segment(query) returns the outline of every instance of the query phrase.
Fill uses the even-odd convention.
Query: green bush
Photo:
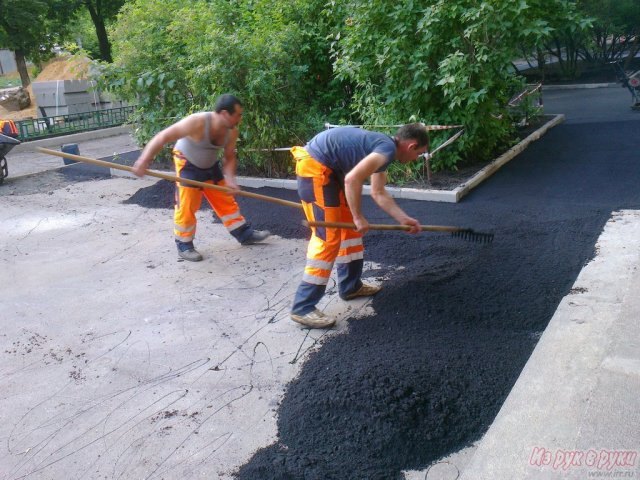
[[[463,124],[466,133],[450,147],[434,158],[432,165],[433,169],[454,168],[460,159],[464,161],[484,160],[513,141],[513,128],[508,115],[507,104],[512,92],[523,88],[522,80],[514,75],[511,63],[517,56],[517,44],[537,44],[550,33],[544,11],[571,7],[562,0],[547,0],[543,2],[504,0],[483,1],[469,0],[415,0],[397,3],[380,0],[349,0],[351,16],[335,45],[336,71],[340,78],[355,84],[354,108],[367,124],[395,124],[414,119],[430,124]]]
[[[114,64],[102,66],[101,86],[138,105],[135,118],[137,140],[144,144],[156,133],[185,115],[198,111],[212,109],[217,96],[226,92],[235,94],[243,101],[245,112],[239,144],[240,150],[287,146],[303,143],[321,128],[323,121],[339,112],[340,101],[332,101],[341,87],[331,76],[331,63],[328,54],[328,43],[323,47],[325,24],[310,22],[324,3],[299,0],[281,3],[264,0],[246,2],[222,0],[135,0],[125,4],[112,31]],[[308,28],[302,26],[304,18],[308,23]]]
[[[457,163],[485,160],[514,142],[515,136],[507,105],[513,92],[523,88],[523,81],[514,75],[511,63],[521,45],[538,46],[552,31],[549,15],[557,26],[564,18],[573,19],[574,4],[567,0],[409,0],[401,3],[384,0],[203,0],[133,0],[125,4],[112,30],[114,64],[102,66],[101,86],[138,105],[135,119],[137,140],[144,143],[158,131],[191,112],[211,109],[217,95],[226,92],[237,94],[246,107],[239,145],[240,155],[253,168],[263,168],[269,157],[250,150],[302,144],[323,128],[323,123],[398,124],[419,120],[429,124],[463,124],[466,134],[432,160],[432,169],[456,168]],[[447,138],[435,134],[432,149]],[[417,172],[393,171],[393,177]]]

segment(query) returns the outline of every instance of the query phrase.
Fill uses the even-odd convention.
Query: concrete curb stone
[[[543,91],[562,90],[582,89],[605,88],[618,87],[621,85],[618,83],[593,83],[591,84],[565,84],[567,85],[559,84],[550,84],[552,85],[543,84],[542,89]]]
[[[484,181],[525,149],[534,141],[544,135],[547,131],[565,120],[564,114],[555,114],[553,118],[527,137],[482,169],[463,184],[452,190],[419,189],[415,188],[388,186],[387,190],[392,197],[413,200],[457,203],[474,188]],[[297,189],[297,181],[290,179],[275,179],[239,176],[236,180],[240,186],[252,188],[268,187],[294,190]],[[111,175],[116,176],[133,177],[131,173],[111,168]],[[370,195],[371,187],[366,184],[363,189],[363,194]],[[174,174],[168,170],[161,173]]]
[[[538,139],[551,128],[564,121],[564,114],[559,114],[523,140],[486,166],[463,184],[452,190],[421,189],[417,188],[388,186],[387,190],[392,197],[413,200],[457,203],[474,188],[487,179],[501,167],[520,153],[532,142]],[[26,142],[13,148],[13,152],[20,153],[35,152],[35,147],[56,147],[64,143],[78,143],[118,136],[125,136],[130,138],[131,126],[123,126],[47,139]],[[240,186],[252,188],[268,187],[294,190],[297,189],[297,181],[290,179],[277,179],[239,176],[237,180]],[[111,176],[128,177],[135,177],[129,172],[111,168]],[[366,195],[370,195],[370,186],[365,186],[363,191]],[[126,153],[118,151],[118,145],[113,145],[111,151],[118,153]],[[158,171],[162,173],[174,174],[170,171]],[[128,146],[127,152],[131,151]]]

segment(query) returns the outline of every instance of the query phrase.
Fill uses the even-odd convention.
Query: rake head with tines
[[[489,233],[477,232],[471,229],[449,226],[425,225],[421,225],[421,231],[450,232],[453,237],[460,238],[464,240],[479,243],[492,243],[495,234]],[[344,222],[334,222],[308,221],[304,220],[303,224],[310,227],[347,228],[352,229],[356,228],[355,224]],[[408,231],[412,227],[405,225],[369,224],[369,230],[401,230]]]
[[[492,243],[494,238],[494,233],[489,233],[477,232],[471,229],[460,229],[462,230],[453,231],[450,236],[477,243]]]

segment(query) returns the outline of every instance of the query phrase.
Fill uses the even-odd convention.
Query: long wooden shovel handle
[[[265,201],[285,206],[302,209],[301,204],[277,198],[245,191],[236,191],[230,188],[209,183],[186,179],[172,175],[152,170],[146,170],[145,175],[151,176],[171,181],[179,182],[203,188],[207,188]],[[104,167],[127,171],[133,173],[133,168],[128,166],[82,156],[39,147],[35,149],[43,153]]]
[[[356,227],[354,223],[340,222],[306,221],[303,221],[304,225],[312,227],[321,227],[338,228],[355,229]],[[407,225],[391,224],[369,224],[369,230],[402,230],[407,231],[411,229],[411,227]],[[420,230],[425,231],[455,232],[468,230],[460,227],[448,226],[426,225],[422,225]]]

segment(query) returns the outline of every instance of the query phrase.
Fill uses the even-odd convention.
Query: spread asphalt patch
[[[569,124],[555,128],[458,205],[399,200],[401,207],[425,224],[462,226],[495,233],[493,244],[477,244],[435,232],[414,236],[399,232],[370,232],[365,238],[365,260],[378,262],[386,279],[383,290],[373,299],[374,316],[350,320],[348,334],[331,337],[308,358],[299,376],[289,385],[278,412],[278,442],[261,450],[235,473],[239,479],[379,479],[402,478],[402,469],[420,468],[479,439],[492,422],[563,296],[568,294],[581,268],[594,256],[594,244],[613,210],[640,208],[639,173],[635,138],[640,138],[640,122]],[[259,228],[266,228],[286,238],[304,238],[309,233],[299,225],[302,213],[251,199],[239,198],[244,214]],[[129,200],[149,208],[170,196],[157,191],[174,187],[160,182]],[[393,223],[367,196],[363,207],[370,222]],[[265,188],[260,193],[296,201],[295,192]]]
[[[251,225],[257,230],[268,229],[272,233],[285,238],[309,238],[310,234],[309,229],[303,226],[302,222],[305,218],[302,211],[289,207],[264,203],[264,202],[243,197],[237,197],[237,201],[243,214]],[[175,183],[167,180],[162,180],[153,185],[139,190],[123,203],[140,205],[146,208],[173,208]],[[271,196],[294,202],[300,202],[296,192],[291,190],[264,188],[255,191]],[[203,198],[201,209],[211,210],[209,203]]]

